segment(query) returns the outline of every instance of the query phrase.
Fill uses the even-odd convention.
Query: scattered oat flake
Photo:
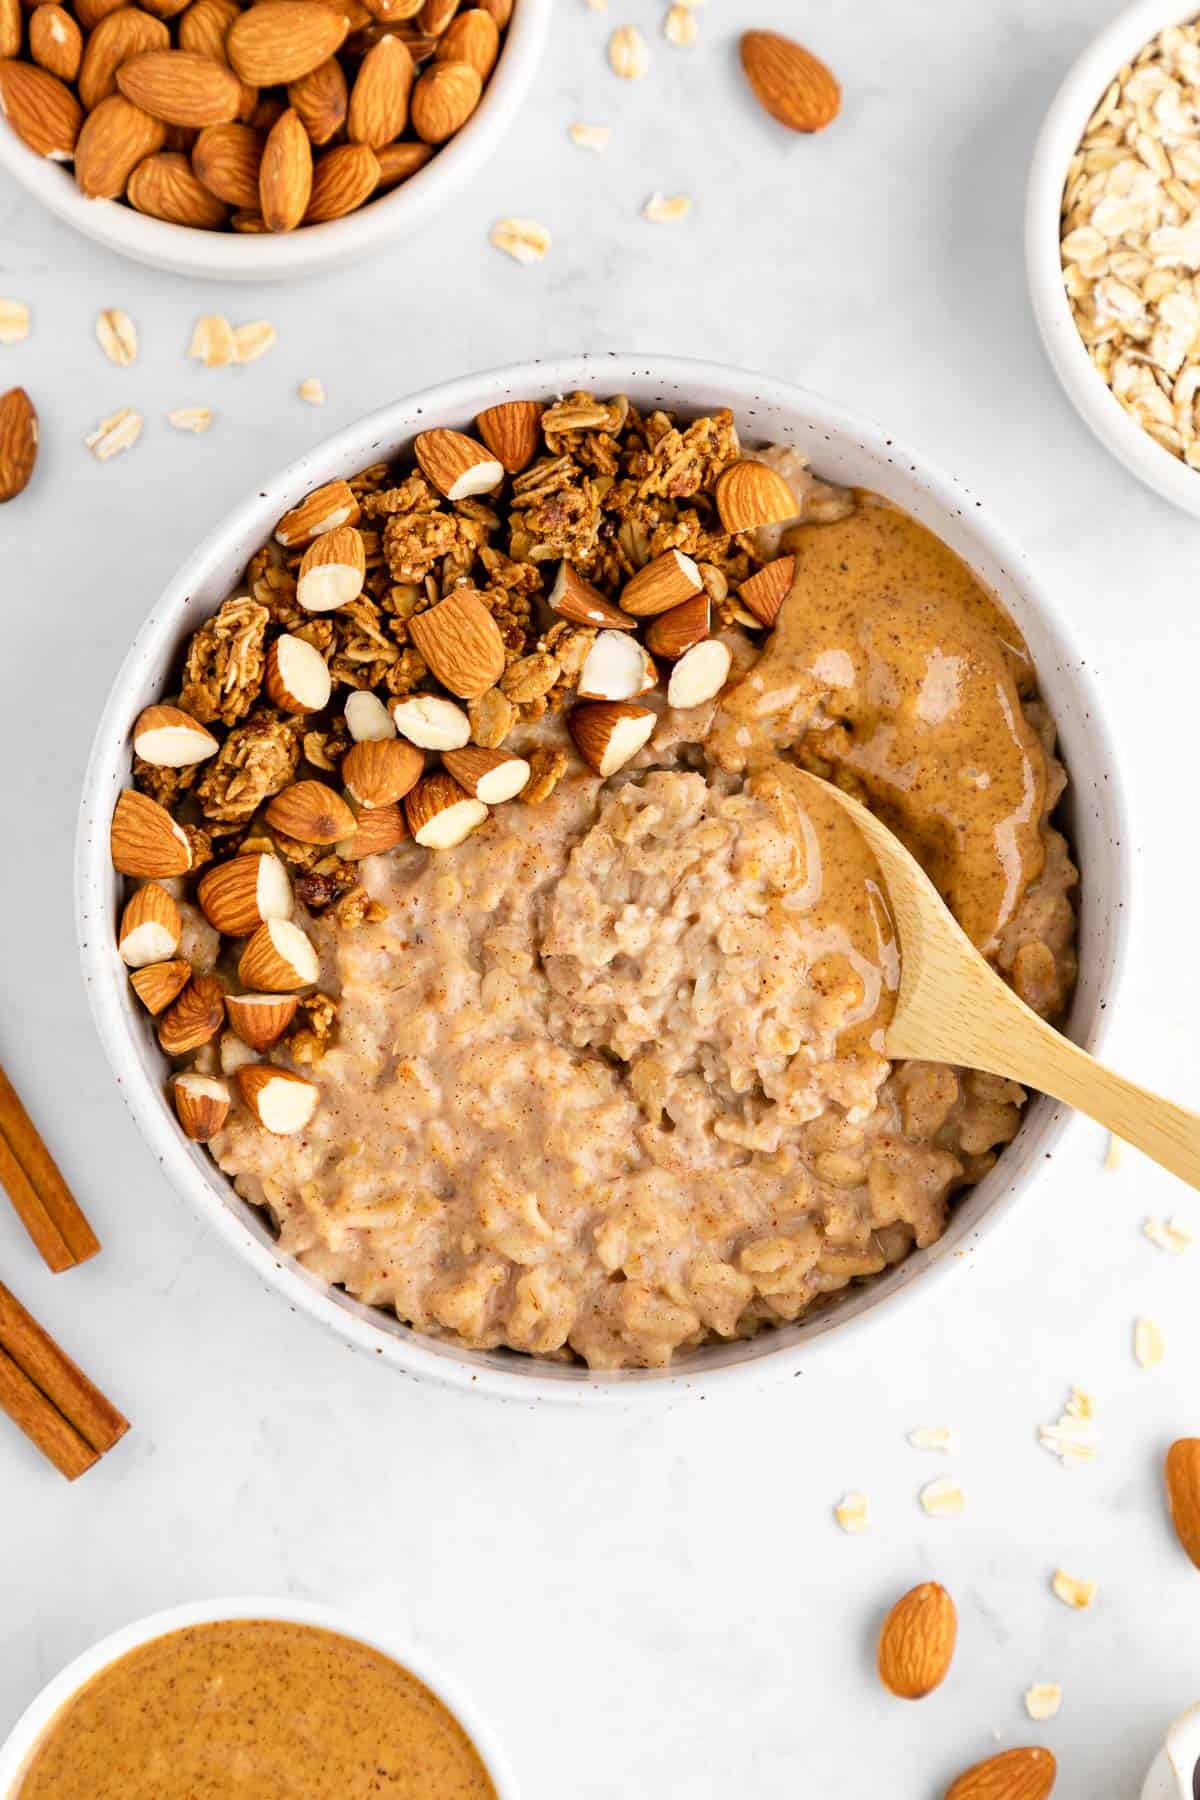
[[[1077,1467],[1094,1460],[1098,1450],[1098,1430],[1095,1423],[1095,1403],[1083,1389],[1071,1388],[1063,1413],[1054,1424],[1038,1428],[1038,1442],[1052,1454],[1058,1456],[1064,1467]]]
[[[919,1426],[908,1433],[908,1441],[911,1446],[921,1451],[935,1451],[949,1453],[953,1447],[953,1433],[948,1427]]]
[[[691,202],[687,196],[681,195],[670,197],[664,195],[660,192],[655,192],[642,208],[642,217],[653,223],[673,223],[685,217],[690,210]]]
[[[834,1509],[834,1517],[840,1528],[849,1535],[863,1532],[869,1528],[869,1513],[867,1497],[860,1492],[852,1491],[847,1493]]]
[[[1125,1144],[1115,1133],[1110,1133],[1103,1165],[1104,1170],[1110,1172],[1116,1171],[1122,1166],[1124,1158]]]
[[[585,0],[588,9],[600,13],[608,12],[608,0]]]
[[[1144,1235],[1157,1247],[1170,1254],[1182,1254],[1191,1244],[1193,1240],[1190,1230],[1178,1219],[1172,1219],[1170,1223],[1151,1217],[1146,1219],[1143,1228]]]
[[[1055,1717],[1061,1708],[1062,1698],[1062,1688],[1056,1683],[1037,1683],[1028,1688],[1023,1696],[1026,1712],[1031,1720],[1041,1722]]]
[[[175,409],[167,414],[168,422],[177,430],[200,434],[207,431],[213,422],[213,415],[210,408],[200,406]]]
[[[129,366],[136,360],[138,345],[137,333],[133,321],[123,309],[106,309],[98,314],[95,325],[96,336],[100,346],[107,358],[116,366]]]
[[[1073,1578],[1060,1569],[1054,1573],[1051,1584],[1054,1595],[1067,1606],[1077,1610],[1087,1610],[1092,1604],[1098,1588],[1095,1582]]]
[[[256,361],[270,350],[277,341],[277,331],[268,321],[255,321],[235,327],[233,333],[235,359],[238,364],[246,364]]]
[[[664,20],[664,34],[669,43],[676,47],[691,47],[698,39],[698,23],[693,12],[689,6],[684,4],[672,4],[668,10]]]
[[[298,389],[298,395],[305,403],[314,406],[319,406],[325,403],[326,396],[323,384],[319,378],[311,377],[301,382]]]
[[[570,125],[569,134],[572,142],[579,148],[602,152],[609,147],[611,132],[609,126],[593,125],[578,122]]]
[[[966,1500],[964,1492],[952,1478],[942,1477],[925,1486],[920,1493],[920,1504],[927,1515],[937,1518],[955,1516],[965,1512]]]
[[[645,38],[637,26],[625,26],[615,30],[609,40],[608,53],[610,65],[614,72],[623,79],[634,80],[643,78],[647,75],[649,67],[649,53]]]
[[[532,264],[538,262],[546,256],[552,241],[550,232],[536,220],[511,217],[497,221],[490,235],[491,243],[521,264]]]
[[[141,415],[132,409],[124,408],[103,421],[84,439],[85,445],[92,450],[97,460],[104,461],[130,448],[137,442],[142,430],[143,421]]]
[[[203,362],[206,367],[220,367],[229,365],[236,360],[236,347],[233,329],[228,320],[222,315],[205,315],[198,320],[193,332],[188,351],[188,357]]]
[[[22,341],[27,337],[30,325],[30,313],[27,303],[12,299],[0,299],[0,345],[12,345]]]
[[[1163,1361],[1166,1349],[1165,1339],[1158,1325],[1150,1318],[1142,1317],[1135,1320],[1133,1343],[1134,1355],[1138,1365],[1144,1369],[1153,1368]]]

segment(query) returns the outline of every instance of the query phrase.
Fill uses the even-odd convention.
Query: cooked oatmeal
[[[665,1365],[680,1351],[798,1319],[811,1305],[937,1240],[954,1194],[982,1177],[1017,1131],[1024,1094],[1013,1082],[933,1064],[890,1064],[881,1051],[898,973],[896,944],[876,868],[844,814],[790,780],[790,760],[844,782],[882,813],[928,866],[976,942],[1043,1013],[1059,1011],[1074,981],[1072,864],[1050,817],[1065,784],[1027,654],[1012,624],[946,548],[908,517],[865,494],[783,534],[796,576],[765,651],[737,642],[732,685],[718,704],[670,716],[635,762],[607,783],[574,761],[539,805],[502,808],[455,850],[433,857],[411,843],[362,864],[363,885],[382,917],[346,934],[328,913],[304,920],[321,958],[320,988],[337,997],[337,1029],[317,1068],[322,1103],[302,1134],[276,1138],[238,1105],[210,1147],[243,1196],[271,1211],[285,1252],[363,1300],[390,1307],[419,1330],[470,1345],[582,1359],[595,1369]],[[553,716],[527,727],[538,753],[561,751],[566,736]]]

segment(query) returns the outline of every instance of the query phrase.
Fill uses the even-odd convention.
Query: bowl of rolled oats
[[[1060,87],[1042,128],[1031,167],[1026,209],[1026,262],[1033,309],[1050,361],[1077,411],[1104,445],[1137,477],[1178,506],[1200,516],[1200,14],[1196,6],[1165,0],[1137,0],[1088,46]]]
[[[568,1399],[695,1391],[758,1371],[786,1372],[958,1263],[1046,1169],[1066,1126],[1062,1108],[981,1073],[886,1059],[881,1048],[898,972],[895,932],[877,874],[838,807],[795,778],[796,765],[848,785],[908,833],[975,938],[1025,1001],[1095,1048],[1122,957],[1129,881],[1119,770],[1088,675],[1021,557],[966,491],[875,426],[787,383],[700,363],[616,355],[537,364],[460,379],[377,412],[262,484],[187,563],[149,616],[112,688],[87,772],[77,851],[78,926],[88,995],[122,1094],[170,1181],[269,1285],[349,1342],[414,1375],[514,1398]]]

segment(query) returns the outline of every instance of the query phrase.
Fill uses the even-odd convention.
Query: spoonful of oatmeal
[[[947,1062],[996,1075],[1044,1092],[1086,1114],[1196,1188],[1200,1188],[1200,1116],[1150,1092],[1105,1067],[1043,1020],[1010,988],[969,939],[920,865],[880,819],[836,786],[797,769],[795,778],[835,800],[858,826],[882,872],[900,940],[899,989],[883,1047],[889,1058]]]

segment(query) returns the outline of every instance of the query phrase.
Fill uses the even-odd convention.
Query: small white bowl
[[[1107,449],[1141,481],[1184,510],[1200,517],[1200,471],[1191,469],[1154,440],[1126,413],[1094,366],[1075,324],[1063,282],[1060,249],[1060,213],[1067,171],[1090,117],[1119,70],[1167,26],[1188,22],[1200,15],[1200,0],[1136,0],[1092,41],[1065,77],[1046,116],[1036,144],[1027,188],[1025,230],[1027,278],[1034,313],[1050,362],[1076,410]]]
[[[548,29],[552,0],[517,0],[499,60],[473,118],[418,172],[392,191],[340,219],[286,233],[254,235],[193,229],[145,216],[122,202],[88,199],[78,189],[71,168],[35,154],[0,117],[0,165],[50,211],[85,236],[144,265],[187,276],[227,281],[262,281],[293,278],[333,267],[351,271],[375,250],[408,233],[447,204],[492,155],[531,90]]]
[[[494,1785],[499,1800],[519,1800],[515,1782],[490,1729],[453,1684],[429,1664],[425,1654],[392,1628],[338,1608],[312,1603],[272,1598],[239,1597],[188,1604],[162,1611],[118,1629],[73,1660],[29,1705],[0,1747],[0,1800],[7,1800],[42,1735],[60,1709],[95,1675],[137,1648],[167,1634],[199,1625],[232,1620],[277,1620],[320,1628],[357,1640],[385,1654],[423,1682],[453,1714],[472,1741]]]
[[[1071,1115],[1046,1098],[1033,1099],[1017,1137],[988,1176],[955,1205],[944,1237],[866,1286],[848,1289],[835,1306],[746,1341],[716,1343],[681,1358],[669,1370],[598,1373],[501,1351],[475,1352],[415,1332],[392,1314],[360,1303],[281,1254],[264,1213],[242,1202],[206,1151],[184,1139],[164,1095],[167,1067],[115,949],[118,885],[109,856],[109,823],[118,794],[130,781],[130,725],[142,708],[163,696],[187,635],[218,608],[285,510],[322,481],[410,452],[413,436],[433,423],[470,429],[476,413],[501,401],[588,389],[627,394],[638,409],[676,409],[690,417],[728,406],[747,441],[775,440],[798,448],[834,483],[872,488],[906,509],[957,552],[1009,609],[1029,646],[1071,777],[1067,817],[1082,876],[1078,983],[1067,1028],[1076,1041],[1095,1051],[1111,1009],[1127,935],[1132,878],[1119,763],[1086,668],[1055,611],[1054,600],[971,492],[879,427],[829,400],[768,376],[680,358],[606,354],[537,363],[466,377],[393,404],[332,437],[255,490],[186,563],[157,604],[129,652],[103,712],[85,779],[76,856],[77,923],[85,979],[100,1036],[126,1103],[169,1180],[272,1287],[348,1341],[412,1375],[524,1402],[547,1400],[620,1404],[710,1389],[770,1371],[787,1374],[864,1322],[893,1314],[903,1296],[929,1293],[935,1272],[946,1273],[1048,1169]]]

